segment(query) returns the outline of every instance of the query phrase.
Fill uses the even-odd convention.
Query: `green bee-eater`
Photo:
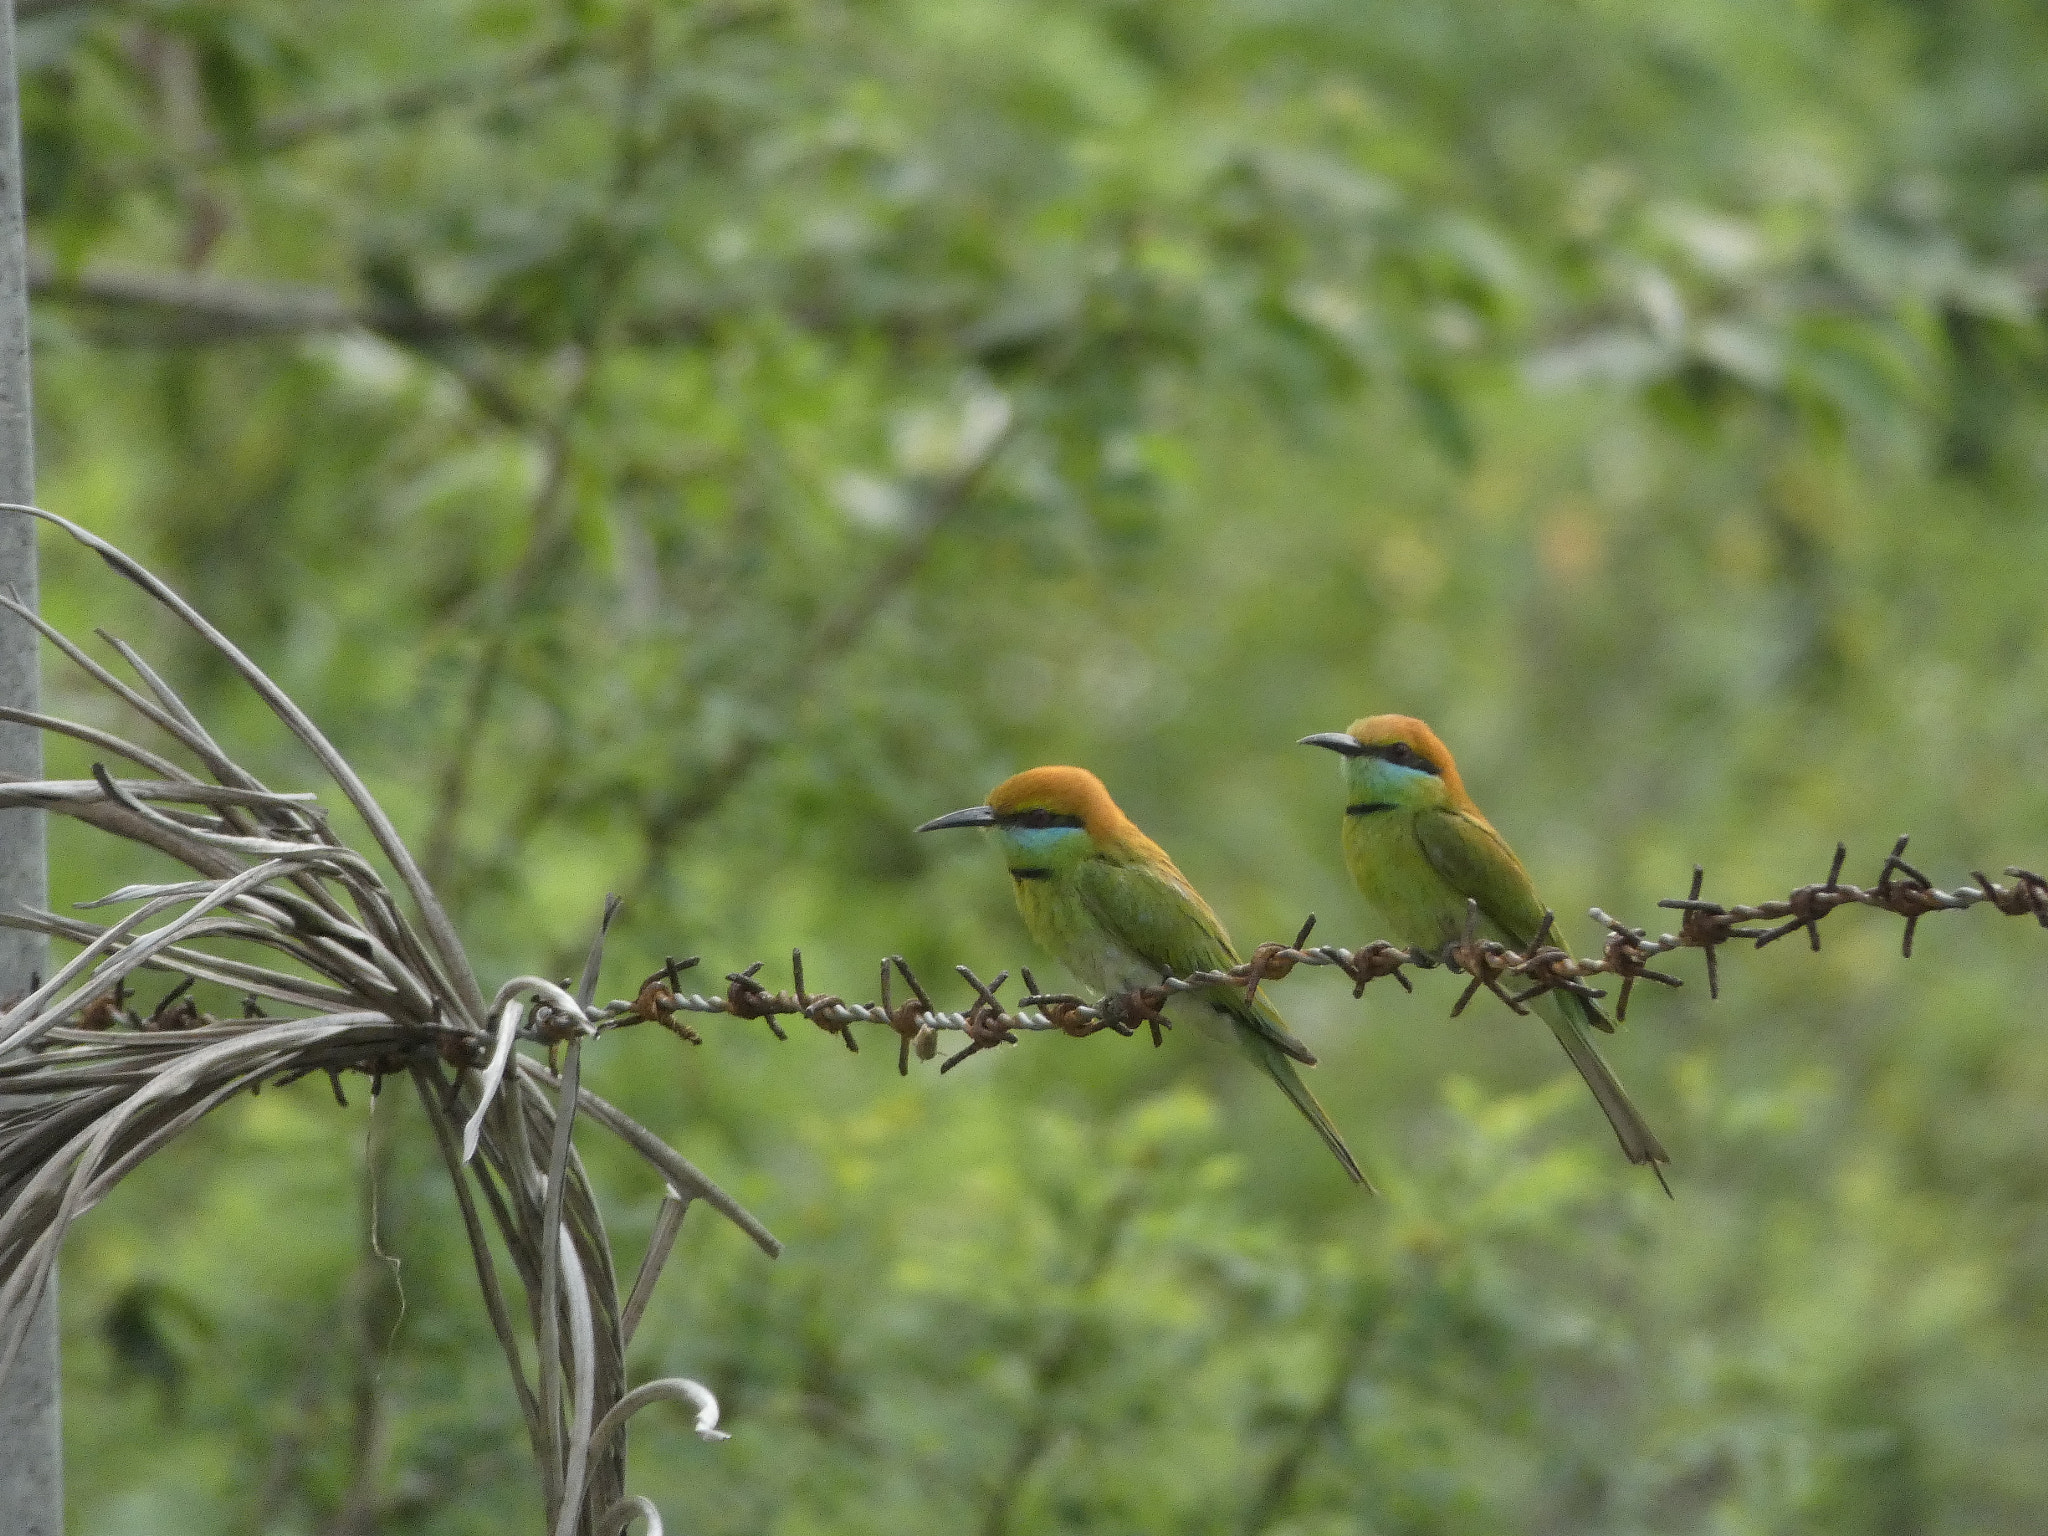
[[[1308,736],[1301,741],[1340,753],[1346,797],[1342,839],[1345,864],[1362,894],[1388,927],[1391,940],[1435,955],[1463,935],[1471,899],[1479,905],[1480,936],[1525,954],[1541,928],[1545,910],[1523,865],[1469,797],[1450,752],[1426,724],[1409,716],[1381,715],[1358,720],[1347,731]],[[1556,989],[1533,1001],[1600,1104],[1631,1163],[1667,1164],[1668,1156],[1586,1034],[1585,1025],[1611,1032],[1613,1025],[1593,999]]]
[[[996,831],[1025,924],[1034,938],[1087,984],[1109,995],[1155,985],[1166,975],[1228,969],[1240,962],[1219,920],[1166,854],[1120,811],[1097,776],[1078,767],[1044,766],[1013,776],[990,793],[987,803],[935,818],[917,830],[986,826]],[[1347,1146],[1296,1070],[1296,1062],[1313,1066],[1315,1059],[1261,994],[1247,1004],[1242,987],[1220,985],[1176,996],[1166,1007],[1168,1017],[1225,1027],[1241,1048],[1269,1074],[1321,1137],[1354,1181],[1371,1187]]]

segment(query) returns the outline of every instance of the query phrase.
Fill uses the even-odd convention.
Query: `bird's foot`
[[[1116,1029],[1128,1037],[1141,1025],[1149,1028],[1155,1048],[1163,1044],[1163,1031],[1171,1027],[1171,1021],[1163,1016],[1162,1009],[1173,994],[1164,987],[1139,988],[1105,997],[1096,1008],[1104,1026]]]

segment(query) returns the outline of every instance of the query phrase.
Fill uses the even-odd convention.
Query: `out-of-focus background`
[[[365,771],[434,869],[487,976],[570,968],[607,890],[629,898],[600,997],[626,991],[666,953],[704,953],[710,976],[803,945],[812,986],[865,997],[887,952],[934,976],[1039,966],[990,847],[908,830],[1036,761],[1091,765],[1242,939],[1375,936],[1339,865],[1335,765],[1293,740],[1386,709],[1430,718],[1584,951],[1591,903],[1661,928],[1699,861],[1712,896],[1756,901],[1822,875],[1837,838],[1867,883],[1898,832],[1939,882],[2048,861],[2048,336],[2048,11],[2026,0],[1673,0],[1653,6],[1501,0],[699,0],[21,0],[42,500],[151,561],[281,679]],[[1047,1038],[901,1081],[892,1049],[711,1019],[701,1049],[650,1029],[606,1038],[585,1071],[756,1209],[789,1246],[774,1265],[714,1218],[692,1216],[632,1363],[711,1384],[735,1438],[708,1447],[679,1418],[638,1420],[635,1481],[683,1532],[1986,1532],[2037,1529],[2048,1508],[2048,933],[1983,910],[1924,922],[1910,963],[1886,915],[1841,913],[1824,947],[1727,953],[1718,1004],[1688,954],[1683,992],[1640,995],[1608,1053],[1673,1152],[1674,1203],[1630,1167],[1542,1027],[1424,976],[1414,996],[1301,971],[1274,994],[1323,1059],[1313,1083],[1386,1193],[1360,1197],[1268,1084],[1186,1043]],[[95,1533],[502,1532],[537,1522],[521,1427],[416,1106],[311,1082],[225,1107],[96,1211],[67,1249],[63,1290],[71,1521]],[[48,612],[138,641],[279,788],[313,778],[229,676],[91,559],[46,545]],[[60,901],[156,873],[55,830]],[[633,1251],[659,1191],[593,1146],[615,1233]],[[102,707],[54,662],[47,692],[69,711]]]

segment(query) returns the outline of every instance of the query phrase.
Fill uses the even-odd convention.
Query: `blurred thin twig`
[[[542,473],[530,507],[525,548],[487,614],[487,637],[475,663],[438,786],[425,867],[434,884],[446,888],[453,874],[460,828],[477,757],[515,639],[519,617],[538,592],[542,576],[560,556],[576,507],[569,485],[574,429],[589,403],[598,377],[601,358],[613,331],[612,310],[625,290],[636,249],[636,222],[626,215],[649,164],[642,118],[652,65],[643,32],[651,23],[643,6],[629,30],[642,46],[626,50],[636,62],[625,73],[625,90],[612,137],[609,197],[588,225],[593,248],[585,258],[591,269],[590,298],[578,316],[571,358],[572,377],[543,433]]]
[[[992,411],[962,459],[951,471],[922,488],[922,512],[911,531],[876,562],[860,585],[818,622],[761,696],[777,699],[784,714],[810,696],[833,659],[846,651],[929,559],[940,537],[968,506],[1013,437],[1018,422],[1008,399],[991,395]],[[641,871],[627,891],[629,900],[642,896],[659,877],[677,841],[687,829],[712,813],[747,777],[780,737],[772,730],[757,728],[742,732],[683,792],[661,805],[647,818],[644,834],[646,853]]]

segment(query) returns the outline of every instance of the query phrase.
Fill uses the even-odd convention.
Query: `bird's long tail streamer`
[[[1669,1156],[1620,1083],[1589,1040],[1578,1012],[1585,1005],[1579,999],[1554,992],[1537,1005],[1567,1054],[1606,1115],[1624,1151],[1632,1163],[1649,1165],[1664,1184],[1661,1164],[1669,1163]]]
[[[1301,1076],[1293,1062],[1275,1046],[1262,1037],[1247,1033],[1245,1038],[1249,1050],[1316,1131],[1353,1181],[1372,1193],[1376,1191],[1334,1125]]]

